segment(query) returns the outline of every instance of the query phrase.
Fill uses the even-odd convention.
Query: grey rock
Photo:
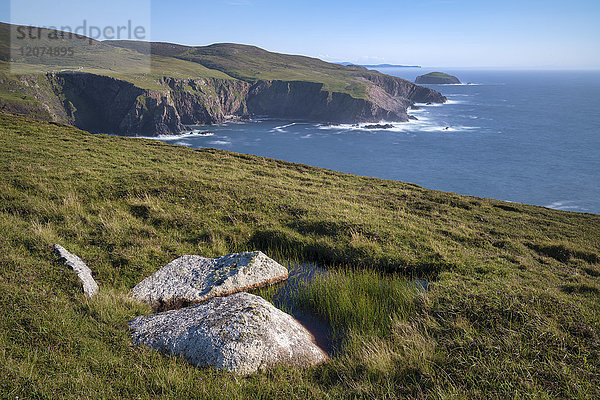
[[[83,292],[90,297],[94,296],[98,291],[99,287],[93,278],[92,272],[86,264],[77,256],[69,252],[63,247],[55,243],[54,247],[54,251],[65,263],[69,267],[76,272],[83,285]]]
[[[134,287],[131,293],[133,297],[156,308],[164,307],[165,305],[190,302],[201,302],[217,296],[223,296],[285,280],[288,276],[288,270],[261,252],[243,252],[229,255],[213,259],[195,255],[187,255],[176,259],[166,265]]]
[[[326,354],[314,344],[312,335],[291,316],[276,308],[261,297],[242,292],[225,297],[216,297],[206,302],[189,307],[136,318],[129,324],[135,344],[148,346],[164,353],[182,356],[194,366],[211,366],[245,375],[280,364],[298,367],[305,367],[321,363],[327,360]]]

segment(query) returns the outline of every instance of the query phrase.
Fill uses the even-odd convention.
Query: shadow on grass
[[[337,242],[330,244],[325,241],[317,241],[313,238],[297,235],[279,230],[259,230],[249,239],[248,247],[260,249],[270,254],[279,254],[285,258],[301,260],[305,262],[312,262],[324,267],[335,265],[345,265],[357,268],[374,269],[390,273],[396,273],[410,279],[424,279],[430,281],[434,281],[438,279],[440,273],[445,271],[456,270],[459,266],[444,259],[442,255],[436,253],[427,255],[416,261],[408,263],[403,260],[396,260],[392,258],[381,258],[364,248],[354,247],[347,244]]]

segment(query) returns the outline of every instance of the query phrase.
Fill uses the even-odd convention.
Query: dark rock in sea
[[[445,73],[439,72],[432,72],[427,74],[416,77],[415,83],[420,84],[461,84],[460,80],[456,77]]]
[[[314,343],[312,335],[291,316],[276,308],[272,304],[260,297],[246,293],[238,293],[225,297],[217,297],[200,304],[189,307],[136,318],[129,323],[134,343],[148,346],[165,353],[182,356],[194,366],[211,366],[244,375],[279,365],[298,367],[306,367],[327,361],[327,355]]]
[[[134,287],[131,293],[133,297],[158,309],[173,308],[182,304],[205,301],[213,297],[226,295],[282,281],[288,278],[288,270],[261,252],[259,251],[232,254],[215,259],[194,255],[181,256],[166,265]]]
[[[374,124],[370,125],[365,125],[364,128],[367,129],[390,129],[394,127],[394,125],[390,124]],[[410,120],[410,115],[409,118]]]
[[[422,109],[418,106],[413,104],[413,105],[410,106],[410,109],[413,110],[418,110]]]
[[[418,120],[418,118],[412,115],[409,115],[409,119],[412,120]]]

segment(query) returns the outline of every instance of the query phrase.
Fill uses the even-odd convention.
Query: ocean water
[[[580,212],[600,213],[600,106],[597,99],[600,89],[600,71],[479,71],[466,70],[443,70],[459,77],[464,85],[429,85],[449,98],[449,103],[442,105],[425,106],[411,112],[419,120],[396,124],[390,130],[371,130],[350,125],[323,127],[318,124],[300,121],[262,120],[245,123],[230,123],[214,126],[194,127],[196,133],[160,139],[169,143],[197,148],[211,147],[285,160],[361,175],[415,183],[427,188]],[[381,72],[411,80],[431,69],[389,68]],[[196,131],[210,131],[210,134],[200,134]]]

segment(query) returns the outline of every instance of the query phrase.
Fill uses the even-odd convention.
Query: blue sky
[[[577,69],[600,69],[600,0],[545,1],[531,0],[512,1],[432,0],[393,1],[374,0],[316,1],[219,0],[201,1],[106,0],[102,2],[73,0],[15,0],[12,20],[5,0],[2,21],[47,26],[81,23],[82,17],[98,25],[119,24],[122,20],[133,19],[148,27],[151,40],[197,45],[225,42],[252,44],[274,51],[313,56],[332,61],[348,61],[358,63],[383,63],[416,64],[424,66]]]

